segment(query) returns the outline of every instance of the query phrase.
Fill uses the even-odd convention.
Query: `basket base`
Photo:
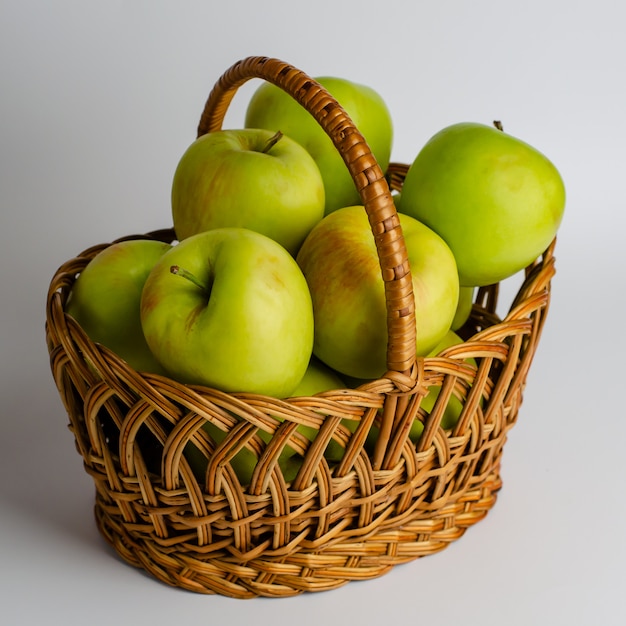
[[[286,597],[308,592],[328,591],[342,586],[351,581],[372,579],[382,576],[395,566],[441,551],[462,536],[469,527],[482,520],[495,504],[502,483],[499,474],[493,473],[478,487],[466,493],[456,502],[450,503],[435,513],[417,511],[414,517],[405,518],[395,526],[388,523],[367,536],[346,534],[311,553],[300,549],[278,556],[255,552],[255,558],[243,561],[225,547],[205,555],[186,537],[159,538],[153,533],[147,534],[145,525],[125,522],[116,506],[106,502],[96,493],[95,516],[99,532],[125,562],[143,570],[165,584],[197,593],[221,595],[241,599],[259,597]]]

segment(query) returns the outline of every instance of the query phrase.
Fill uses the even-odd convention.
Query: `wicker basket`
[[[329,134],[349,168],[369,217],[385,281],[388,315],[388,371],[382,378],[355,389],[340,389],[311,397],[284,400],[184,385],[165,377],[138,373],[105,347],[93,343],[63,308],[77,275],[106,244],[92,247],[62,265],[52,279],[48,295],[46,333],[53,376],[66,409],[79,453],[96,486],[95,511],[98,529],[123,559],[169,584],[197,592],[222,594],[233,597],[280,596],[332,589],[350,581],[381,576],[393,566],[442,550],[488,513],[501,486],[500,460],[507,433],[516,420],[528,371],[536,349],[549,304],[554,243],[520,278],[521,286],[504,320],[497,317],[498,284],[478,290],[470,319],[461,331],[465,341],[433,358],[415,357],[415,319],[407,254],[389,188],[400,189],[407,167],[394,163],[384,176],[359,132],[336,101],[310,77],[284,62],[255,56],[233,65],[218,81],[210,95],[200,121],[199,135],[220,128],[227,108],[238,87],[254,76],[277,84],[303,105]],[[230,462],[243,446],[259,458],[250,484],[241,486]],[[295,478],[287,482],[276,461],[287,442],[305,457]],[[197,478],[182,451],[190,440],[207,456],[206,476]],[[455,429],[444,432],[438,424],[452,396],[462,401],[463,410]],[[420,404],[431,386],[442,389],[432,411],[426,413]],[[329,463],[323,454],[330,441],[346,450],[338,463]],[[411,443],[407,432],[415,419],[424,420],[424,430],[417,444]],[[218,444],[201,427],[208,420],[227,434]],[[301,423],[319,432],[312,443],[295,431]],[[172,229],[138,236],[174,241]],[[374,447],[365,444],[370,431],[378,433]]]

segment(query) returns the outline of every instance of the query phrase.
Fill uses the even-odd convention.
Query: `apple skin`
[[[553,163],[540,152],[524,142],[493,127],[475,123],[460,123],[445,128],[436,134],[424,145],[407,172],[399,204],[399,211],[418,219],[438,233],[449,245],[457,259],[461,286],[483,286],[498,282],[521,270],[537,258],[552,241],[562,220],[565,204],[565,190],[562,178]]]
[[[386,371],[387,317],[384,286],[374,239],[365,210],[361,205],[339,209],[326,216],[309,234],[296,258],[307,280],[312,297],[315,322],[314,355],[342,375],[363,379],[376,379]],[[416,308],[417,339],[416,350],[418,355],[427,354],[443,337],[449,329],[456,310],[459,290],[458,276],[454,257],[445,242],[431,230],[409,216],[399,216],[411,268]]]
[[[464,405],[454,394],[452,394],[444,410],[440,425],[445,430],[453,429],[458,421]],[[447,348],[463,343],[463,339],[452,330],[450,330],[428,356],[434,357]],[[426,413],[430,414],[439,395],[441,388],[437,386],[433,386],[429,388],[429,393],[422,401],[420,406]],[[410,431],[409,438],[416,443],[423,431],[424,425],[420,420],[415,420]],[[466,362],[476,366],[476,360],[470,357]]]
[[[152,268],[172,245],[163,242],[137,239],[114,243],[104,249],[93,258],[79,275],[72,288],[65,311],[76,320],[93,342],[103,344],[123,359],[136,371],[164,374],[163,369],[151,353],[143,334],[140,319],[140,302],[143,286]]]
[[[466,323],[470,316],[472,311],[475,288],[473,287],[461,287],[459,291],[459,298],[455,315],[451,324],[451,330],[456,331],[458,330]]]
[[[248,485],[251,481],[252,476],[257,463],[257,457],[252,451],[245,447],[243,447],[231,458],[230,463],[241,485]],[[208,463],[207,459],[200,451],[197,446],[190,442],[185,446],[184,455],[188,461],[194,474],[199,481],[204,481]],[[213,440],[218,446],[226,438],[227,433],[210,422],[206,422],[202,427],[205,431]]]
[[[333,370],[318,359],[312,356],[306,371],[303,377],[290,396],[295,397],[310,397],[322,392],[345,388],[345,383],[338,373]]]
[[[304,376],[292,394],[292,397],[310,397],[322,392],[346,388],[346,384],[338,373],[313,356]],[[344,450],[336,441],[330,440],[324,456],[329,460],[339,460]],[[291,472],[287,473],[292,477],[293,470],[300,468],[295,459],[288,463],[287,460],[294,456],[295,452],[292,448],[286,447],[281,457],[284,468],[291,468]],[[312,441],[318,433],[317,429],[306,426],[298,426],[297,431]],[[343,420],[344,423],[357,424],[352,420]]]
[[[313,338],[313,316],[311,299],[304,276],[293,258],[281,245],[262,234],[244,228],[224,228],[199,233],[178,243],[159,260],[146,280],[141,299],[141,322],[147,342],[155,356],[171,376],[185,383],[205,385],[229,392],[248,392],[277,397],[289,396],[302,378],[310,360]],[[194,275],[211,292],[170,271],[172,266],[178,266]]]
[[[324,216],[324,186],[318,167],[305,149],[284,134],[267,152],[263,151],[275,134],[268,130],[238,129],[213,132],[201,136],[192,143],[180,159],[174,174],[171,196],[174,228],[179,241],[201,231],[225,227],[242,227],[262,233],[278,242],[294,256],[309,230]]]
[[[326,199],[325,215],[341,207],[357,204],[361,202],[354,182],[341,156],[326,133],[310,113],[290,95],[279,87],[267,82],[260,85],[251,97],[246,111],[245,124],[246,128],[265,128],[275,131],[279,130],[299,143],[309,152],[319,167],[324,183]],[[380,167],[385,171],[389,163],[393,139],[393,125],[388,107],[380,95],[370,87],[341,78],[323,76],[315,79],[335,98],[350,117],[367,142]]]
[[[292,395],[309,397],[324,391],[345,387],[345,383],[331,370],[313,356],[302,379],[294,390]],[[231,459],[231,464],[241,484],[245,485],[250,483],[257,461],[256,454],[244,447]],[[279,457],[278,462],[285,480],[290,481],[295,477],[304,459],[289,446],[285,446]],[[203,481],[207,466],[207,460],[193,443],[189,443],[185,448],[185,455],[190,463],[195,475]],[[221,443],[226,438],[226,433],[210,422],[206,422],[202,427],[216,443]],[[318,431],[312,427],[299,426],[297,431],[312,440]],[[267,444],[270,440],[270,436],[266,433],[259,430],[259,435]]]
[[[456,396],[451,395],[442,417],[441,422],[441,427],[445,430],[453,428],[457,423],[463,408],[461,401]],[[449,330],[435,348],[426,356],[433,357],[437,355],[445,349],[449,347],[463,343],[463,339],[453,331]],[[428,414],[432,411],[436,400],[440,392],[441,388],[437,386],[432,386],[428,388],[428,393],[422,400],[419,407]],[[423,432],[424,424],[421,420],[415,419],[408,434],[412,442],[416,443]],[[368,449],[373,450],[378,431],[374,426],[368,438]],[[348,379],[347,382],[350,387],[356,388],[371,381],[356,379]],[[477,362],[472,357],[466,361],[475,366]]]

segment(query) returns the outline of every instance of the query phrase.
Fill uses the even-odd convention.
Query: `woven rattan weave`
[[[282,400],[183,385],[169,378],[135,372],[112,352],[90,340],[63,308],[77,276],[90,260],[108,244],[92,247],[62,265],[53,277],[48,294],[46,332],[52,371],[86,470],[94,480],[96,522],[101,533],[124,560],[153,574],[157,579],[188,590],[245,598],[260,596],[290,596],[301,592],[329,590],[350,581],[378,577],[394,566],[442,550],[488,513],[501,486],[500,462],[507,434],[517,418],[527,375],[547,313],[554,266],[554,244],[521,275],[519,291],[501,319],[497,316],[498,284],[478,290],[469,322],[460,331],[465,341],[432,358],[415,358],[415,325],[410,268],[390,188],[400,189],[407,166],[394,164],[383,174],[364,140],[337,102],[308,75],[284,62],[263,57],[250,57],[234,65],[216,82],[200,119],[199,135],[219,129],[234,93],[246,80],[256,77],[278,84],[311,113],[334,141],[353,177],[370,220],[385,282],[388,314],[388,374],[356,389],[340,389],[311,397]],[[230,462],[244,446],[259,459],[249,484],[240,484]],[[304,457],[294,479],[287,481],[276,461],[287,442]],[[438,423],[452,395],[464,406],[455,429],[443,431]],[[191,440],[208,460],[204,477],[195,475],[182,451]],[[345,450],[340,462],[330,463],[323,454],[331,440]],[[429,414],[420,406],[429,386],[442,390]],[[424,431],[416,445],[407,436],[415,419],[424,421]],[[201,426],[209,420],[226,434],[218,444]],[[312,442],[295,431],[301,423],[319,431]],[[172,229],[139,236],[174,241]],[[376,432],[375,444],[367,446],[368,435]]]

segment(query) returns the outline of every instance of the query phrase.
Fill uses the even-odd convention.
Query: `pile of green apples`
[[[198,137],[183,154],[173,176],[171,202],[175,241],[170,244],[147,239],[126,240],[110,245],[92,259],[75,281],[66,308],[92,340],[110,348],[136,370],[166,375],[182,383],[207,386],[228,392],[247,392],[280,398],[307,395],[381,377],[385,373],[387,336],[385,295],[377,251],[366,212],[342,157],[314,118],[284,90],[264,82],[250,99],[243,128],[217,131]],[[534,147],[504,132],[498,124],[458,123],[439,131],[421,148],[409,168],[400,194],[394,196],[409,258],[415,301],[418,356],[434,354],[444,346],[461,341],[456,332],[469,317],[475,288],[504,280],[523,269],[543,252],[554,238],[563,216],[566,195],[562,178],[553,163]],[[383,171],[389,166],[394,128],[388,108],[376,90],[344,79],[323,77],[315,79],[341,104],[364,137]]]

